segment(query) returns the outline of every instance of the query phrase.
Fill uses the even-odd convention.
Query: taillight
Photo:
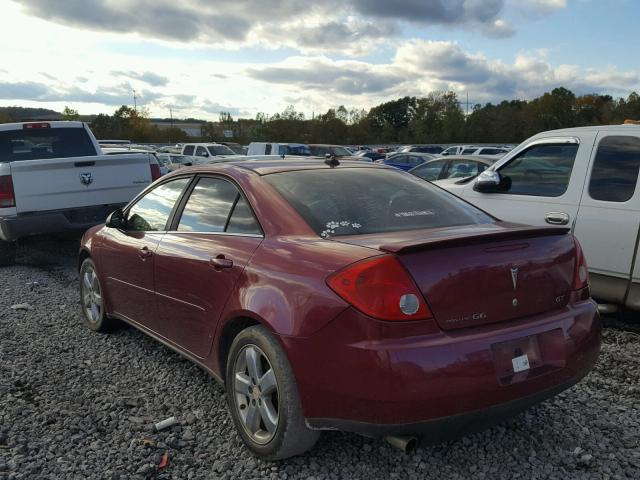
[[[154,163],[150,164],[151,173],[152,181],[154,181],[160,178],[161,177],[161,173],[160,168],[158,164],[152,164]]]
[[[38,122],[36,123],[24,123],[22,128],[26,130],[35,129],[50,128],[50,124],[46,122]]]
[[[11,175],[0,176],[0,208],[15,207],[15,198],[13,184]]]
[[[357,262],[333,274],[327,278],[327,284],[332,290],[347,302],[366,315],[383,320],[405,321],[414,320],[422,320],[431,318],[432,314],[427,304],[413,280],[405,269],[396,258],[390,255],[384,255]]]
[[[573,290],[579,290],[585,288],[589,286],[589,278],[588,269],[585,257],[581,246],[577,239],[574,236],[574,240],[576,249],[576,260],[574,273],[574,277]]]

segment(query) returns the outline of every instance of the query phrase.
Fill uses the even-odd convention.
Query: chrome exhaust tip
[[[418,438],[413,436],[388,436],[384,438],[389,444],[401,450],[405,453],[410,453],[414,451],[418,444]]]

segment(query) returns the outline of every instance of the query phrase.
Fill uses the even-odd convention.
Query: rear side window
[[[472,149],[465,149],[460,153],[463,155],[468,155],[472,154],[477,150],[474,148],[470,148]]]
[[[557,197],[563,195],[567,189],[573,166],[578,149],[578,144],[545,144],[534,146],[523,152],[499,170],[506,183],[503,193],[549,197]]]
[[[275,187],[317,234],[325,238],[335,236],[387,232],[486,223],[494,221],[487,214],[444,191],[407,173],[374,168],[336,168],[285,172],[264,176],[265,180]]]
[[[607,136],[600,141],[594,162],[589,187],[589,195],[596,200],[612,202],[625,202],[633,197],[637,183],[640,166],[640,138],[628,136]]]
[[[441,174],[443,168],[447,160],[440,160],[438,161],[434,161],[422,166],[418,167],[411,171],[412,174],[416,176],[425,180],[432,181],[438,180]]]
[[[271,144],[266,144],[265,147],[265,155],[270,155],[272,150],[272,148]]]
[[[178,231],[204,233],[226,233],[261,234],[261,231],[253,214],[246,201],[232,183],[218,178],[201,178],[186,203],[178,225]]]
[[[0,131],[0,162],[9,162],[25,160],[72,157],[93,156],[97,154],[93,143],[84,128],[41,128]]]
[[[183,154],[186,155],[193,155],[194,153],[195,148],[193,145],[189,145],[184,148],[184,150]]]
[[[189,182],[191,178],[181,178],[171,181],[169,181],[158,186],[139,199],[129,210],[127,214],[127,231],[165,231],[167,222],[176,202]]]

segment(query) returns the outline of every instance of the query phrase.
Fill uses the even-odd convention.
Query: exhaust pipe
[[[388,436],[384,438],[389,444],[401,450],[405,453],[411,453],[417,447],[418,441],[417,437],[411,436]]]

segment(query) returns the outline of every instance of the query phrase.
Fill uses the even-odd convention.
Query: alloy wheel
[[[88,321],[95,324],[101,320],[102,316],[102,310],[103,306],[102,295],[99,281],[97,275],[92,265],[84,269],[82,280],[82,294],[83,308]]]
[[[278,385],[274,370],[263,351],[257,345],[249,344],[243,347],[236,357],[234,367],[234,378],[235,406],[245,431],[253,441],[261,445],[269,443],[273,438],[277,429],[279,421]]]

